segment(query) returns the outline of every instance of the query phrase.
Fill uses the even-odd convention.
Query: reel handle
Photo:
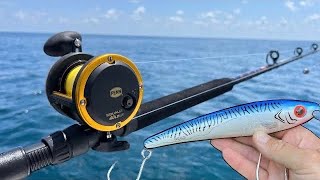
[[[47,55],[55,57],[62,56],[72,52],[82,52],[82,46],[81,44],[82,38],[80,34],[76,32],[72,31],[64,31],[66,32],[61,32],[52,36],[52,37],[47,40],[43,48],[44,51]]]

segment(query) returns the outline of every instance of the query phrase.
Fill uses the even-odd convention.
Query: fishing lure
[[[320,105],[313,102],[294,100],[269,100],[267,101],[261,101],[244,104],[228,108],[207,114],[172,127],[156,134],[146,139],[144,143],[144,147],[151,152],[151,149],[166,146],[183,143],[220,138],[227,138],[253,135],[256,131],[261,130],[267,133],[271,133],[289,129],[304,123],[314,118],[319,119],[320,109]],[[259,169],[261,158],[261,153],[260,153],[256,171],[256,179],[259,180]],[[285,168],[285,179],[287,179],[287,173]],[[142,171],[143,167],[139,169]]]
[[[266,101],[261,101],[244,104],[224,109],[205,115],[196,118],[172,127],[156,134],[146,139],[143,146],[147,149],[151,149],[175,144],[206,140],[220,138],[225,138],[245,136],[252,136],[256,131],[261,130],[267,133],[272,133],[288,129],[297,126],[314,118],[316,112],[320,113],[320,105],[313,102],[294,100],[270,100]]]
[[[177,125],[156,134],[146,139],[144,143],[145,150],[144,148],[141,153],[143,160],[136,180],[140,179],[145,163],[151,157],[152,151],[151,149],[182,143],[220,138],[225,138],[245,136],[249,136],[253,135],[255,131],[261,130],[270,133],[276,132],[292,128],[315,118],[319,120],[320,110],[320,105],[314,102],[294,100],[270,100],[266,101],[261,101],[244,104],[228,108],[207,114]],[[256,171],[256,178],[259,180],[259,168],[261,159],[261,155],[260,153]],[[115,164],[115,162],[108,171],[108,179],[110,179],[110,174]],[[285,177],[287,177],[286,170],[285,172]]]

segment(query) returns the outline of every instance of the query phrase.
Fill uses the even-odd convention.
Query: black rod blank
[[[187,89],[181,91],[143,104],[137,114],[135,118],[129,123],[124,130],[123,134],[119,134],[117,131],[117,135],[121,135],[123,136],[129,134],[129,133],[143,128],[159,121],[184,110],[225,93],[233,89],[233,84],[229,84],[234,79],[226,78],[218,79]]]

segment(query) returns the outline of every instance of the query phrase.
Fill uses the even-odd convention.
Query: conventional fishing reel
[[[132,61],[122,55],[114,54],[104,54],[99,56],[95,56],[88,54],[82,52],[82,40],[81,35],[75,32],[67,31],[52,36],[44,45],[44,51],[47,55],[60,58],[51,68],[46,81],[46,91],[47,97],[51,105],[60,113],[94,129],[103,132],[111,132],[119,129],[125,126],[131,121],[138,111],[142,102],[143,92],[143,84],[141,75],[138,69]]]

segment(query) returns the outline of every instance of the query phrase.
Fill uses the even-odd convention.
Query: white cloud
[[[201,21],[193,21],[193,24],[197,25],[208,26],[209,24],[207,22]]]
[[[305,19],[307,21],[305,22],[310,22],[319,21],[320,23],[320,14],[314,13],[316,14],[313,14],[309,16]]]
[[[295,4],[296,3],[290,0],[288,0],[285,2],[285,6],[291,11],[296,11],[297,9],[297,8]]]
[[[59,23],[62,24],[68,24],[69,23],[69,19],[64,17],[59,17],[58,20]]]
[[[299,2],[300,6],[307,7],[308,6],[312,6],[314,4],[314,0],[302,0]]]
[[[247,4],[249,2],[246,0],[242,0],[241,3],[243,4]]]
[[[234,19],[234,16],[231,14],[226,14],[225,17],[226,19],[230,20]]]
[[[177,9],[176,14],[182,16],[180,15],[184,15],[184,11],[180,10],[178,10]]]
[[[214,24],[219,24],[220,22],[220,20],[213,18],[209,20],[211,21],[209,22],[212,22]]]
[[[104,16],[105,18],[109,19],[113,19],[114,20],[118,19],[118,18],[120,14],[121,13],[117,11],[119,10],[113,9],[109,9]]]
[[[15,17],[20,20],[24,20],[27,16],[28,15],[24,12],[20,10],[19,12],[18,10],[18,12],[14,14],[14,18]]]
[[[102,9],[98,6],[97,5],[94,9],[95,11],[100,12],[101,10]]]
[[[129,3],[134,3],[135,4],[140,3],[140,0],[129,0]]]
[[[160,19],[156,17],[157,18],[153,18],[153,22],[155,23],[159,23],[160,21]]]
[[[199,16],[202,18],[215,18],[217,14],[217,12],[211,11],[203,13]]]
[[[256,25],[264,25],[268,24],[268,20],[266,16],[262,16],[261,18],[260,16],[260,19],[256,21]]]
[[[302,6],[307,6],[307,2],[305,1],[300,1],[300,3],[298,3]]]
[[[239,8],[235,9],[234,8],[233,12],[235,15],[239,15],[241,13],[241,9]]]
[[[19,21],[25,22],[28,23],[37,24],[43,21],[45,21],[46,18],[47,20],[47,13],[43,11],[30,12],[22,11],[21,10],[13,14],[13,17]]]
[[[207,11],[209,12],[201,13],[200,18],[201,19],[203,20],[201,21],[206,21],[216,24],[220,22],[217,17],[219,13],[220,14],[221,12],[219,11]]]
[[[233,24],[236,16],[237,15],[239,14],[241,10],[240,9],[236,9],[231,13],[220,11],[211,11],[205,12],[200,14],[199,19],[203,22],[217,24],[222,23],[226,25]]]
[[[91,17],[93,18],[88,18],[84,19],[84,22],[90,24],[99,24],[100,20],[99,22],[99,19],[95,18]]]
[[[283,26],[287,26],[288,24],[288,22],[286,18],[282,17],[280,21],[280,25]]]
[[[171,20],[169,21],[178,22],[183,22],[184,21],[182,17],[178,16],[173,16],[169,18]]]
[[[182,16],[184,15],[184,11],[180,10],[178,10],[177,9],[176,14],[177,15],[169,17],[169,20],[174,22],[178,22],[179,23],[184,22],[184,18]]]
[[[228,20],[227,20],[222,23],[225,25],[230,25],[232,22]]]
[[[142,19],[142,16],[145,14],[146,10],[144,6],[139,6],[138,8],[133,11],[132,18],[137,21]]]

